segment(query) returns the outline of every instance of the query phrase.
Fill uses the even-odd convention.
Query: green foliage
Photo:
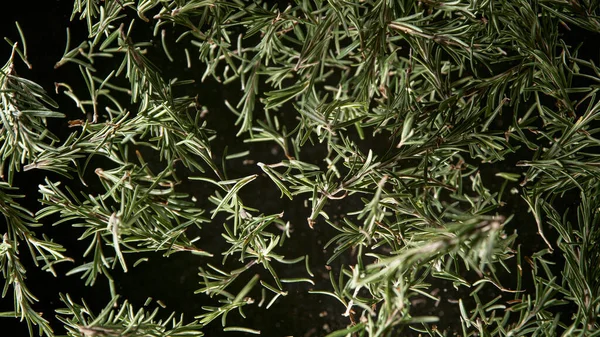
[[[20,43],[9,41],[13,51],[0,73],[0,178],[0,207],[3,217],[0,265],[6,283],[2,295],[13,294],[14,309],[0,316],[24,319],[32,336],[37,325],[40,335],[55,336],[49,322],[35,310],[36,297],[27,287],[21,245],[26,245],[35,264],[61,278],[52,267],[58,262],[78,262],[66,275],[81,273],[86,286],[108,279],[112,299],[99,314],[61,294],[62,308],[53,308],[70,336],[200,336],[207,325],[220,317],[223,331],[257,334],[263,327],[226,326],[228,315],[242,315],[250,309],[267,316],[273,303],[287,296],[290,283],[315,285],[310,256],[283,254],[294,234],[292,228],[326,226],[335,234],[322,240],[329,254],[331,288],[310,290],[310,296],[332,296],[341,304],[343,327],[327,336],[394,336],[412,333],[433,336],[600,336],[599,166],[597,153],[600,112],[600,68],[574,44],[573,34],[584,32],[597,39],[600,29],[598,4],[592,1],[475,1],[297,0],[286,7],[238,0],[75,0],[71,19],[84,21],[88,29],[87,40],[73,44],[68,30],[64,55],[55,65],[79,71],[84,87],[58,82],[55,89],[70,98],[83,117],[66,121],[68,107],[59,107],[39,85],[16,75],[17,56],[27,65],[27,48],[19,25]],[[116,267],[127,273],[144,258],[144,252],[195,254],[202,293],[218,299],[219,306],[206,305],[194,318],[157,319],[157,311],[137,310],[118,293],[113,277]],[[227,113],[218,118],[235,124],[245,150],[218,158],[219,134],[206,118],[205,98],[196,93],[196,80],[218,82],[221,90],[239,91],[238,102],[221,102]],[[289,223],[284,206],[272,215],[255,206],[253,182],[270,178],[274,190],[306,212],[307,223]],[[13,177],[33,169],[49,175],[38,189],[41,206],[30,210],[20,205]],[[44,226],[71,226],[87,247],[81,259],[43,233]],[[230,176],[225,168],[239,157],[254,165],[252,175]],[[205,251],[197,235],[216,231],[222,240],[220,251]],[[457,309],[453,325],[444,326],[436,309],[441,302]],[[59,139],[45,123],[50,117],[73,128]],[[265,142],[283,154],[276,159],[258,156],[256,150]],[[287,266],[306,263],[306,270],[289,277],[280,277]],[[207,200],[198,200],[186,192],[194,188],[208,191]],[[526,241],[524,233],[534,233],[542,248]],[[442,287],[454,289],[460,298],[445,297]],[[182,81],[189,69],[200,76]],[[416,303],[425,303],[432,309],[423,313]],[[222,261],[207,260],[222,255]]]

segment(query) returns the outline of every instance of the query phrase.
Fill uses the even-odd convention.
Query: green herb
[[[89,287],[106,280],[112,299],[100,313],[61,294],[63,308],[54,308],[69,336],[198,336],[219,317],[225,332],[260,334],[266,326],[227,326],[228,314],[246,317],[245,310],[269,316],[269,307],[292,296],[288,289],[311,285],[308,296],[336,298],[341,309],[341,327],[327,336],[394,336],[407,334],[437,336],[600,336],[599,162],[600,74],[598,55],[585,55],[576,34],[599,38],[600,8],[591,1],[383,1],[297,0],[284,7],[257,1],[139,0],[75,0],[71,19],[84,21],[88,39],[75,42],[67,29],[64,54],[55,66],[82,74],[80,83],[56,83],[56,92],[67,96],[74,105],[59,107],[41,86],[17,75],[29,52],[19,24],[20,43],[5,39],[13,49],[0,73],[0,210],[4,219],[0,264],[5,282],[3,296],[13,295],[14,309],[0,314],[25,321],[32,336],[37,325],[40,335],[54,336],[54,328],[37,310],[37,299],[27,286],[24,245],[36,266],[58,277],[79,273]],[[199,267],[199,292],[218,299],[218,305],[206,305],[192,318],[158,319],[157,310],[135,309],[115,285],[115,275],[148,260],[146,252],[188,254]],[[285,254],[297,227],[324,228],[334,235],[304,245],[327,249],[330,285],[323,288],[311,256]],[[235,127],[241,145],[228,155],[202,95],[195,91],[207,83],[232,92],[218,117]],[[41,206],[27,210],[14,177],[33,170],[48,176],[38,189]],[[71,256],[72,250],[46,235],[47,226],[68,226],[88,246],[82,256]],[[263,200],[256,183],[268,179],[281,198],[292,201]],[[291,222],[286,215],[290,202],[306,214],[306,222]],[[219,251],[205,250],[200,236],[209,234],[221,240]],[[66,135],[50,132],[49,117],[71,127]],[[57,273],[53,266],[60,262],[76,263],[67,273]],[[443,317],[439,304],[453,307],[454,317]],[[208,200],[198,200],[190,191],[206,191]],[[247,175],[230,167],[250,165]],[[260,155],[267,143],[275,155]],[[267,203],[281,208],[270,215]],[[66,121],[74,110],[82,117]]]

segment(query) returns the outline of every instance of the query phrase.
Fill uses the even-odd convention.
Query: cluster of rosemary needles
[[[313,0],[277,1],[207,0],[73,0],[70,26],[86,29],[85,34],[65,33],[63,54],[54,67],[68,70],[72,80],[53,79],[54,87],[45,87],[25,78],[36,71],[27,55],[45,51],[27,44],[20,25],[4,33],[11,50],[0,72],[0,267],[4,281],[1,320],[19,320],[31,335],[92,337],[199,336],[211,329],[227,336],[254,334],[334,336],[600,336],[600,155],[600,57],[600,3],[592,0]],[[182,255],[198,274],[185,280],[198,290],[188,301],[208,303],[190,314],[170,313],[168,303],[133,303],[134,294],[120,291],[118,280],[142,265]],[[334,299],[333,325],[295,331],[242,318],[254,315],[270,317],[274,307],[291,312],[295,297],[310,298],[314,318],[321,314],[320,299]],[[34,282],[60,282],[74,278],[91,289],[83,294],[63,288],[52,303],[37,300],[43,288],[30,286]],[[103,309],[88,305],[84,297],[108,285]],[[289,314],[288,323],[302,318]],[[34,272],[44,280],[28,278]]]

